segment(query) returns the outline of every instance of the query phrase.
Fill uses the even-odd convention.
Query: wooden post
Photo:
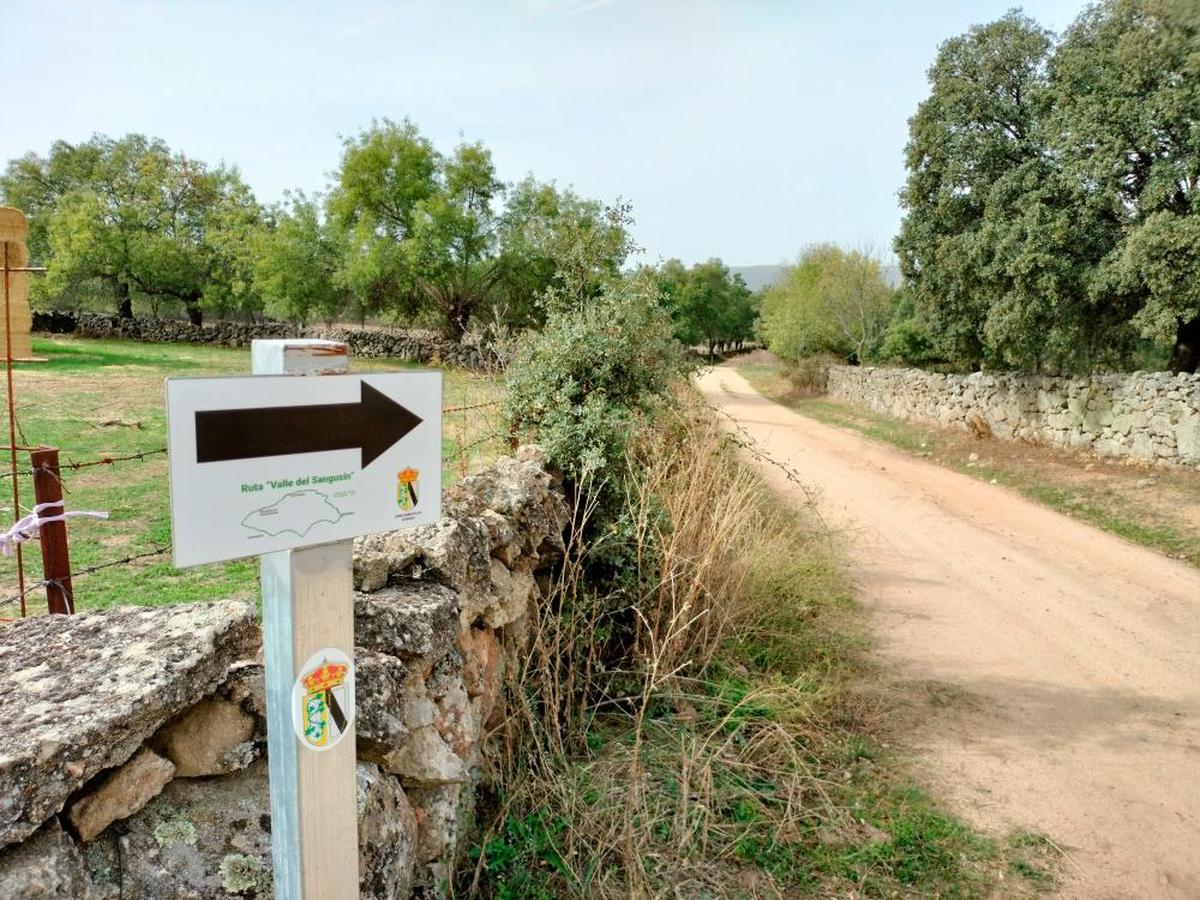
[[[356,758],[353,708],[337,710],[350,721],[336,745],[318,750],[299,738],[296,729],[296,683],[308,661],[341,654],[354,660],[352,558],[352,541],[340,541],[313,547],[266,554],[260,557],[263,604],[263,633],[268,714],[268,748],[275,896],[280,900],[351,900],[359,896],[356,791]],[[256,340],[251,343],[254,375],[330,375],[348,372],[347,345],[338,342],[309,340]]]
[[[42,525],[38,530],[42,556],[43,577],[46,582],[48,610],[50,614],[68,614],[74,612],[74,604],[71,580],[67,530],[65,520]],[[63,496],[59,465],[59,450],[52,447],[43,447],[30,452],[33,474],[35,504],[62,502]],[[44,514],[51,516],[61,512],[62,508],[51,508]]]

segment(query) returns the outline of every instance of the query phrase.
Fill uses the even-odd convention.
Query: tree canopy
[[[479,143],[463,143],[444,155],[411,122],[383,120],[344,140],[341,161],[326,196],[291,195],[282,202],[263,209],[233,167],[207,165],[170,149],[163,141],[135,134],[116,139],[98,135],[80,144],[56,142],[45,157],[32,153],[10,162],[0,180],[0,197],[29,214],[31,256],[48,267],[48,278],[38,285],[44,299],[103,303],[125,317],[133,314],[135,300],[155,313],[185,311],[194,323],[205,314],[280,317],[303,322],[347,317],[436,324],[459,337],[477,319],[520,327],[542,324],[554,306],[596,297],[620,272],[633,250],[628,203],[609,207],[530,176],[510,186],[499,181],[489,149]]]
[[[1106,0],[1087,9],[1057,43],[1047,31],[1016,11],[944,43],[929,73],[931,92],[911,120],[906,158],[909,177],[900,197],[906,214],[895,246],[913,303],[943,357],[962,364],[1076,371],[1125,365],[1147,340],[1170,348],[1173,368],[1194,372],[1200,360],[1200,285],[1184,275],[1198,266],[1196,189],[1200,178],[1200,30],[1186,3],[1169,0]]]
[[[46,289],[53,292],[106,290],[122,315],[132,315],[132,294],[177,301],[197,323],[206,308],[223,314],[250,302],[250,287],[240,247],[258,223],[261,209],[235,169],[209,166],[170,150],[163,142],[135,134],[116,140],[99,136],[77,146],[58,141],[45,158],[30,154],[10,164],[0,183],[6,201],[25,209],[31,220],[31,255],[49,264]]]
[[[755,298],[740,275],[732,273],[720,259],[713,258],[688,268],[678,259],[669,260],[651,271],[674,321],[676,338],[685,345],[706,347],[711,357],[718,345],[739,344],[752,338],[757,312]]]
[[[893,291],[884,278],[880,261],[866,251],[848,250],[826,244],[807,248],[794,266],[788,267],[778,283],[764,292],[761,307],[761,331],[770,349],[785,358],[794,359],[822,353],[834,354],[852,362],[861,362],[878,347],[890,320],[893,303]]]

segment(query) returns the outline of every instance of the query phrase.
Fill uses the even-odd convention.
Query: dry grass
[[[816,517],[781,506],[739,458],[737,448],[708,411],[689,396],[680,411],[641,438],[636,469],[644,473],[630,495],[626,535],[633,552],[635,577],[598,593],[589,587],[583,534],[594,511],[586,484],[581,491],[566,563],[545,604],[533,614],[524,643],[512,649],[506,741],[492,772],[495,796],[487,828],[458,883],[464,894],[496,897],[734,897],[974,895],[1007,865],[996,846],[941,814],[904,780],[875,742],[883,712],[864,683],[863,640],[840,563]]]

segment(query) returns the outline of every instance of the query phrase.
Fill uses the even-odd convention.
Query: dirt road
[[[1018,826],[1043,832],[1070,849],[1061,896],[1076,898],[1200,898],[1200,572],[1036,505],[1019,496],[792,412],[759,396],[735,370],[721,367],[702,375],[699,386],[711,402],[735,418],[770,456],[793,467],[818,493],[818,504],[828,522],[847,531],[852,569],[885,657],[904,677],[943,685],[950,700],[918,727],[915,740],[920,756],[929,761],[935,790],[958,814],[994,832]],[[777,469],[764,465],[764,475],[785,492],[798,490]]]

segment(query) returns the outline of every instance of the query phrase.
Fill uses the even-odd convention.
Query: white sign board
[[[166,381],[174,564],[184,566],[257,555],[436,521],[441,513],[441,437],[442,381],[440,372],[416,371],[319,377],[260,376],[217,378],[173,378]]]

